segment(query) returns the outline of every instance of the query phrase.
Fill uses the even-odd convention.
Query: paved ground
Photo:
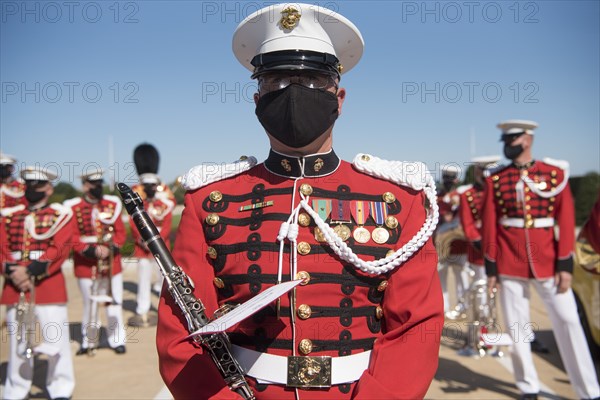
[[[83,356],[75,357],[76,389],[72,399],[169,399],[170,395],[164,386],[158,372],[156,352],[154,342],[155,328],[139,328],[127,327],[127,353],[119,356],[109,349],[100,349],[94,357]],[[510,361],[508,357],[501,358],[488,356],[481,358],[464,357],[456,354],[463,341],[457,338],[464,336],[464,326],[459,323],[447,323],[442,341],[438,371],[427,395],[429,399],[513,399],[519,397],[510,370]],[[536,296],[533,301],[532,318],[539,325],[538,337],[551,349],[549,354],[535,354],[535,362],[542,382],[545,387],[541,397],[552,399],[571,399],[575,396],[560,360],[547,317],[539,300]],[[72,272],[65,266],[65,272],[68,278],[69,312],[73,353],[79,348],[81,311],[81,300]],[[125,322],[134,315],[136,283],[135,265],[127,264],[124,271],[125,298],[124,303]],[[32,399],[46,398],[47,394],[42,389],[46,365],[43,357],[36,357],[36,375],[31,394]],[[7,330],[3,328],[1,332],[0,349],[0,382],[4,382],[6,374]],[[0,320],[4,320],[4,307],[0,312]],[[158,302],[154,295],[153,304]],[[598,359],[595,367],[599,370]]]

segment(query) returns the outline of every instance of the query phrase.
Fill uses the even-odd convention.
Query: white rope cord
[[[527,176],[521,176],[521,180],[525,182],[528,186],[532,192],[541,197],[546,199],[557,195],[561,193],[566,186],[568,182],[569,176],[569,169],[564,169],[564,177],[562,182],[555,188],[548,191],[543,191],[539,189],[536,183]]]
[[[313,219],[322,232],[326,241],[335,254],[345,261],[350,263],[364,272],[374,275],[378,275],[389,272],[406,261],[427,242],[435,230],[439,217],[436,194],[435,182],[423,163],[409,163],[383,160],[372,156],[359,154],[354,161],[354,166],[367,174],[418,190],[423,190],[429,202],[429,211],[421,229],[404,245],[394,253],[384,258],[373,261],[364,261],[354,254],[352,250],[312,208],[305,198],[299,203]]]
[[[36,230],[36,225],[34,216],[30,214],[25,217],[24,223],[24,227],[31,237],[37,240],[45,240],[53,236],[69,222],[73,214],[72,210],[57,203],[54,203],[49,206],[53,209],[59,212],[57,219],[50,229],[44,233],[38,234]]]

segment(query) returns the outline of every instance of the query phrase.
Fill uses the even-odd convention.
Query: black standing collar
[[[519,165],[514,162],[513,161],[512,165],[519,170],[527,170],[532,167],[535,163],[536,162],[535,159],[532,160],[522,165]]]
[[[336,171],[340,165],[341,161],[335,153],[333,149],[326,153],[314,154],[299,157],[295,156],[291,156],[279,153],[271,149],[268,157],[264,163],[266,169],[277,175],[292,178],[303,177],[319,177],[328,175]]]

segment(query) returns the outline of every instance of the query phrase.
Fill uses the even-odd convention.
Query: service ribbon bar
[[[371,215],[378,226],[379,225],[383,225],[388,215],[387,204],[383,202],[371,202],[369,203]]]
[[[256,203],[248,205],[242,206],[239,209],[239,211],[246,211],[255,209],[260,208],[271,206],[274,204],[274,201],[266,201],[264,202]]]

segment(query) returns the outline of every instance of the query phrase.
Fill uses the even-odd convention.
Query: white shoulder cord
[[[72,209],[63,206],[52,204],[49,206],[60,213],[57,219],[50,229],[44,233],[40,234],[36,233],[36,226],[34,216],[30,214],[26,216],[24,222],[24,226],[29,235],[36,240],[45,240],[53,236],[63,227],[69,222],[73,214]]]
[[[350,263],[362,271],[372,275],[378,275],[389,272],[406,261],[427,242],[435,230],[439,217],[436,194],[435,183],[431,175],[422,164],[406,163],[382,160],[375,157],[369,156],[369,161],[364,163],[355,161],[355,166],[367,174],[391,181],[399,185],[411,187],[418,190],[423,190],[429,202],[429,211],[422,227],[407,243],[394,253],[384,258],[373,261],[364,261],[354,254],[352,250],[312,208],[306,199],[301,200],[300,204],[314,220],[322,232],[329,246],[341,259]],[[415,170],[408,171],[411,167]]]
[[[564,176],[563,180],[555,189],[547,191],[543,191],[538,188],[536,183],[531,180],[528,176],[521,176],[521,180],[525,182],[528,186],[532,192],[541,197],[546,199],[557,195],[561,193],[566,186],[568,182],[569,176],[569,169],[564,169]]]

